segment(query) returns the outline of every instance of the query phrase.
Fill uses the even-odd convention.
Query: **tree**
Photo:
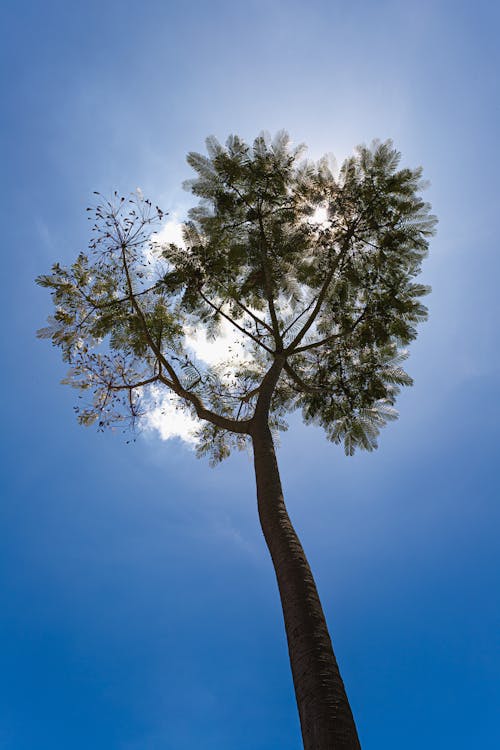
[[[326,157],[315,163],[301,161],[303,146],[292,148],[287,133],[281,131],[272,141],[263,134],[250,146],[234,135],[222,146],[213,136],[207,140],[208,157],[190,152],[187,160],[197,175],[187,186],[200,200],[184,226],[185,247],[169,244],[159,247],[155,232],[165,214],[142,197],[101,199],[89,213],[94,222],[90,254],[81,253],[71,267],[55,266],[36,281],[51,290],[56,312],[39,336],[51,338],[71,367],[66,382],[92,396],[88,406],[76,409],[80,423],[103,429],[115,422],[138,421],[162,389],[172,393],[182,407],[200,419],[198,452],[216,462],[250,442],[253,448],[259,518],[277,577],[305,750],[354,750],[361,747],[311,570],[284,503],[273,438],[276,430],[286,429],[285,414],[300,408],[305,421],[321,424],[331,442],[343,443],[346,454],[376,448],[380,428],[397,416],[394,405],[399,388],[413,382],[400,365],[406,356],[405,346],[416,336],[416,326],[427,314],[420,299],[429,289],[416,281],[436,221],[421,198],[421,169],[399,169],[400,155],[389,142],[360,146],[335,175]],[[196,359],[186,345],[186,332],[200,326],[216,339],[223,320],[241,336],[241,355],[231,355],[223,365],[208,367]],[[318,209],[324,212],[324,221],[316,221]]]

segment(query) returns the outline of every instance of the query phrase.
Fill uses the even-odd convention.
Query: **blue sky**
[[[294,417],[278,454],[289,508],[313,567],[364,748],[372,750],[498,747],[498,722],[498,493],[499,257],[498,251],[499,13],[492,2],[261,2],[120,2],[5,2],[1,11],[1,143],[3,231],[2,499],[0,505],[0,749],[149,750],[299,750],[301,743],[275,581],[257,521],[251,463],[239,454],[213,471],[178,440],[163,442],[148,434],[130,446],[120,434],[100,434],[78,427],[72,415],[75,394],[58,383],[65,373],[57,352],[33,336],[51,309],[47,295],[32,282],[56,260],[70,261],[88,243],[85,207],[93,190],[142,190],[165,209],[182,213],[190,203],[180,184],[191,175],[184,154],[202,148],[206,135],[253,137],[263,128],[273,132],[284,127],[316,157],[331,151],[341,160],[358,143],[391,136],[410,166],[421,164],[431,185],[427,195],[441,221],[423,276],[433,287],[429,319],[412,348],[408,368],[416,383],[399,398],[400,420],[384,430],[377,453],[350,458]]]

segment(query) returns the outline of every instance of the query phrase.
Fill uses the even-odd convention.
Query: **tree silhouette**
[[[416,325],[427,313],[420,299],[429,289],[416,281],[436,221],[421,198],[421,169],[399,169],[400,156],[389,141],[359,147],[335,175],[326,157],[315,163],[302,160],[303,146],[292,148],[287,134],[281,131],[272,141],[263,133],[250,146],[234,135],[223,146],[213,137],[207,139],[208,156],[190,152],[187,160],[197,175],[187,186],[200,199],[184,226],[185,247],[158,244],[155,233],[165,216],[141,195],[103,199],[89,213],[94,222],[90,254],[81,254],[70,268],[55,264],[51,273],[36,280],[51,290],[56,312],[39,334],[59,346],[70,367],[66,382],[90,395],[89,404],[76,410],[80,423],[104,428],[116,422],[138,422],[164,390],[173,394],[181,408],[199,418],[198,451],[216,462],[250,442],[253,448],[259,518],[272,559],[280,593],[305,750],[352,750],[361,747],[311,570],[284,503],[273,439],[275,431],[286,428],[285,414],[300,408],[305,421],[320,424],[331,441],[343,444],[347,454],[376,448],[380,428],[398,415],[393,407],[400,387],[413,382],[400,365],[406,356],[405,346],[416,336]],[[187,332],[201,329],[217,340],[223,320],[240,336],[240,348],[214,367],[196,358],[186,343]]]

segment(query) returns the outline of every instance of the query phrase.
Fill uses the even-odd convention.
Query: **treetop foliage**
[[[287,133],[280,131],[272,141],[262,133],[251,146],[232,135],[223,147],[214,137],[207,138],[207,155],[189,153],[188,162],[197,175],[185,185],[200,200],[184,224],[184,247],[171,243],[159,246],[156,236],[165,214],[140,195],[102,199],[89,212],[94,224],[89,253],[81,253],[70,268],[58,264],[36,281],[51,290],[56,310],[47,327],[38,333],[60,347],[70,369],[66,382],[92,394],[90,403],[77,414],[83,424],[97,423],[101,429],[118,421],[139,419],[163,390],[173,391],[183,408],[200,416],[199,450],[217,461],[229,454],[232,445],[242,446],[261,417],[277,428],[285,429],[285,414],[300,408],[306,421],[320,424],[333,442],[342,442],[348,455],[357,447],[374,450],[380,427],[396,416],[394,405],[399,388],[412,382],[401,365],[418,323],[427,317],[421,298],[430,290],[416,280],[436,221],[421,196],[421,169],[399,168],[400,155],[390,141],[359,147],[335,175],[325,157],[316,163],[302,159],[304,147],[292,147]],[[212,367],[195,357],[188,341],[189,332],[202,329],[215,340],[225,320],[241,339],[240,354],[228,351],[227,361]],[[318,210],[326,217],[318,222]]]

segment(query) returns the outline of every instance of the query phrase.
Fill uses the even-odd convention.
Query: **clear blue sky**
[[[100,434],[78,427],[71,412],[76,394],[58,384],[65,371],[57,352],[34,338],[50,309],[48,295],[32,282],[56,260],[70,261],[87,243],[86,207],[92,190],[142,190],[167,210],[183,211],[189,201],[180,184],[190,175],[184,154],[202,149],[205,135],[254,137],[261,129],[287,128],[295,140],[308,142],[313,158],[329,150],[342,158],[358,143],[392,136],[408,165],[422,164],[432,184],[427,194],[441,222],[423,276],[433,287],[429,318],[412,350],[408,366],[416,384],[399,399],[400,421],[385,430],[377,453],[348,459],[319,432],[294,419],[279,454],[289,508],[314,569],[364,750],[497,748],[500,744],[498,717],[499,631],[498,575],[499,275],[499,12],[494,2],[320,2],[244,2],[38,2],[3,0],[1,14],[2,323],[2,493],[0,515],[0,749],[13,750],[300,750],[300,736],[275,581],[257,521],[251,463],[241,454],[213,471],[179,442],[146,437],[129,446],[120,434]]]

